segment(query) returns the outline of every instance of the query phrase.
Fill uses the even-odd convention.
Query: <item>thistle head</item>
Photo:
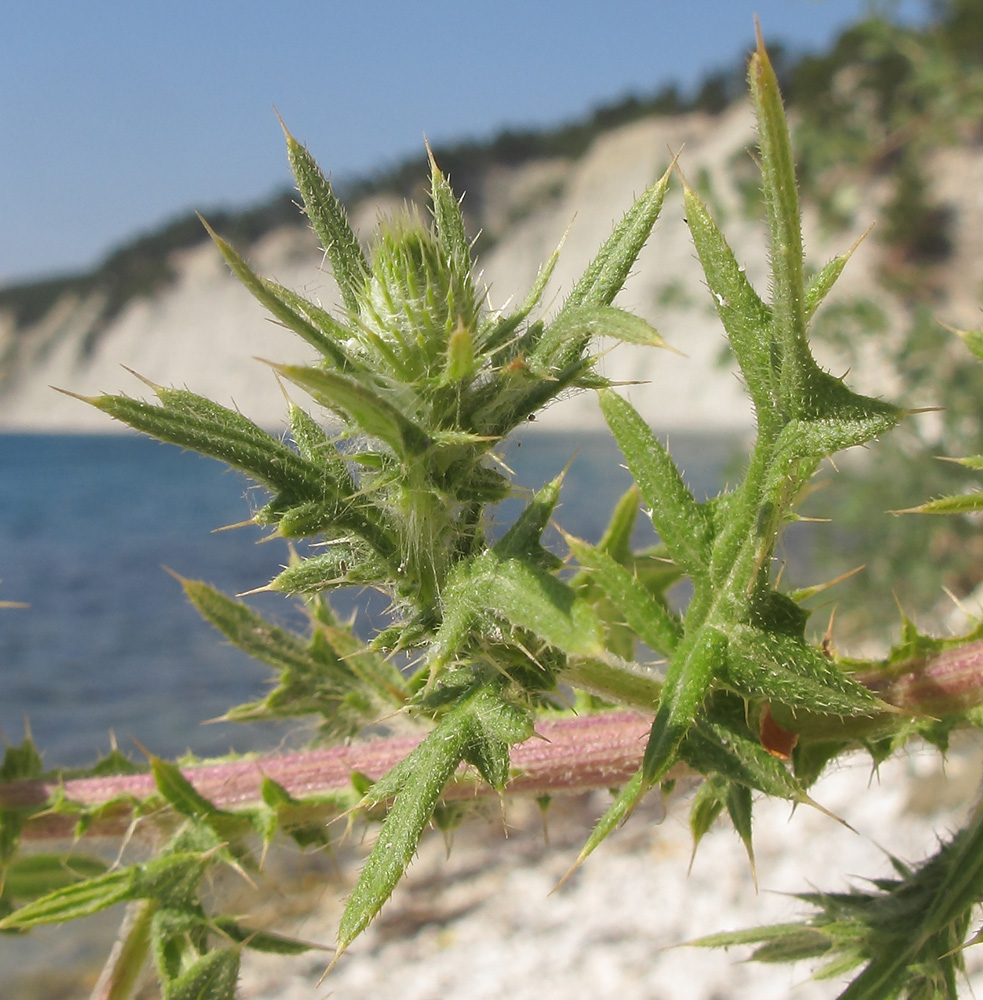
[[[425,225],[417,210],[408,210],[384,222],[371,249],[370,272],[361,295],[357,322],[368,340],[390,354],[390,363],[398,365],[408,380],[440,378],[445,368],[450,342],[459,330],[473,332],[478,320],[480,301],[472,280],[470,261],[462,262],[449,253],[435,227]]]

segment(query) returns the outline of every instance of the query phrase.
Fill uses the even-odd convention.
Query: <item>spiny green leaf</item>
[[[383,712],[383,706],[395,704],[405,686],[396,669],[365,649],[342,629],[320,626],[321,641],[309,646],[294,635],[268,622],[241,602],[234,601],[207,585],[197,581],[181,580],[187,595],[200,612],[234,644],[280,673],[280,684],[261,704],[230,712],[228,717],[234,719],[272,718],[319,712],[329,720],[340,738],[352,735]],[[338,651],[332,647],[329,639],[342,644]]]
[[[238,414],[216,404],[211,405],[224,412],[221,420],[209,420],[199,414],[146,403],[123,396],[100,396],[85,399],[98,409],[138,430],[164,441],[197,451],[247,473],[266,485],[294,496],[302,496],[320,487],[322,477],[296,454],[268,434],[261,442],[255,438],[255,425]]]
[[[188,390],[156,384],[134,372],[135,376],[152,388],[163,406],[171,410],[199,418],[220,425],[227,424],[234,427],[241,437],[256,448],[266,448],[272,440],[277,440],[238,411],[223,406],[207,398]]]
[[[135,897],[156,899],[162,907],[183,911],[188,909],[190,903],[195,899],[202,876],[207,868],[223,859],[222,844],[211,827],[204,823],[189,823],[185,830],[193,830],[194,847],[198,847],[202,840],[210,845],[204,853],[200,849],[186,850],[177,849],[181,842],[177,837],[170,843],[168,851],[132,868]]]
[[[781,433],[778,449],[781,459],[817,458],[870,441],[895,427],[905,414],[903,410],[884,401],[862,396],[851,391],[838,379],[816,369],[810,377],[809,407],[786,424]]]
[[[566,541],[576,559],[590,574],[625,617],[627,623],[643,642],[659,653],[668,656],[674,651],[682,635],[682,623],[665,605],[644,589],[628,570],[599,548],[594,548],[579,540],[568,536]]]
[[[983,640],[983,621],[979,622],[965,634],[945,637],[936,636],[924,633],[919,630],[917,623],[902,612],[899,634],[886,659],[877,663],[862,661],[843,660],[847,669],[852,672],[874,668],[886,674],[896,674],[901,670],[906,672],[914,666],[921,665],[934,656]]]
[[[21,834],[30,811],[14,808],[0,809],[0,871],[15,856],[18,848]],[[21,748],[8,748],[5,758],[4,764],[12,763],[10,754],[13,749],[15,758],[21,758],[21,752],[28,745],[32,751],[34,746],[26,739]],[[17,768],[28,761],[18,760],[17,764],[9,769],[16,772]]]
[[[420,834],[433,813],[441,793],[462,760],[472,764],[496,788],[503,787],[508,776],[509,747],[533,734],[530,713],[503,698],[494,687],[472,683],[457,704],[441,718],[436,728],[404,760],[372,787],[362,804],[374,805],[390,797],[394,800],[376,842],[346,906],[338,934],[338,955],[361,933],[388,898],[412,858]]]
[[[680,757],[697,772],[712,775],[729,784],[738,784],[761,791],[771,796],[797,802],[808,802],[804,792],[783,762],[772,755],[754,738],[737,726],[716,718],[702,718],[690,731],[680,749]],[[726,806],[727,800],[725,794],[722,800]]]
[[[627,563],[632,556],[631,545],[631,538],[638,514],[641,494],[634,483],[619,499],[614,508],[608,523],[596,547],[621,564]]]
[[[281,571],[269,584],[269,589],[289,594],[312,594],[336,587],[357,584],[370,584],[385,576],[387,571],[385,563],[367,551],[365,547],[353,543],[337,542],[332,544],[327,553],[303,559]]]
[[[526,298],[516,311],[505,315],[498,315],[480,325],[477,338],[483,352],[491,355],[503,345],[507,344],[514,333],[538,304],[559,259],[560,247],[558,247],[539,271],[531,289]]]
[[[395,800],[382,826],[379,835],[345,907],[338,931],[338,956],[362,932],[389,897],[411,860],[421,833],[431,816],[443,789],[464,757],[465,748],[472,736],[470,705],[466,702],[443,717],[437,727],[410,754],[399,768],[399,782]],[[372,801],[377,801],[378,790],[373,788]],[[392,781],[384,783],[387,789],[391,787]]]
[[[983,809],[977,807],[971,821],[939,851],[935,858],[923,867],[922,874],[927,870],[937,869],[940,877],[936,886],[934,878],[924,879],[932,888],[927,907],[921,914],[920,941],[938,934],[955,922],[967,920],[971,911],[983,898]]]
[[[235,1000],[240,966],[240,949],[232,947],[213,949],[194,962],[188,970],[166,984],[164,992],[164,1000]]]
[[[260,821],[264,829],[260,831],[265,843],[271,842],[275,834],[281,829],[302,848],[326,848],[331,846],[331,837],[328,827],[320,820],[310,821],[310,806],[290,795],[284,787],[264,774],[261,784],[261,796],[269,815]],[[350,800],[350,793],[344,792],[336,796],[339,814],[356,804]]]
[[[282,466],[299,482],[303,476],[307,490],[301,491],[294,485],[294,493],[341,498],[355,494],[357,489],[343,457],[310,416],[291,404],[291,427],[299,446],[303,442],[300,456],[237,411],[229,409],[187,390],[155,385],[151,383],[163,406],[198,418],[217,427],[231,430],[257,453],[267,453],[274,468]],[[288,480],[278,481],[274,475],[256,476],[278,489],[288,489]],[[223,455],[213,455],[218,458],[228,461]],[[251,471],[244,465],[244,471]]]
[[[353,497],[358,491],[346,458],[317,422],[305,411],[291,403],[289,407],[291,434],[301,454],[305,460],[318,466],[326,480],[333,485],[338,496],[343,497]]]
[[[401,705],[407,691],[406,681],[397,666],[368,649],[349,627],[319,619],[312,643],[312,648],[318,657],[339,664],[345,671],[376,691],[397,707]]]
[[[363,361],[348,348],[352,332],[350,328],[325,309],[301,295],[273,281],[263,278],[261,280],[268,292],[299,316],[313,334],[304,329],[296,331],[320,351],[326,362],[342,370],[357,371],[363,368]]]
[[[460,422],[486,437],[499,438],[504,437],[531,414],[536,413],[571,387],[596,387],[607,383],[591,373],[593,358],[579,358],[564,368],[553,370],[547,378],[535,373],[524,359],[530,346],[519,340],[514,357],[493,372],[489,379],[476,387],[461,404]]]
[[[158,790],[174,809],[185,815],[196,818],[205,818],[222,813],[212,803],[198,792],[176,765],[153,755],[150,759],[152,773]]]
[[[728,784],[725,798],[727,810],[735,830],[738,834],[745,848],[753,875],[755,871],[755,864],[752,839],[752,810],[751,789],[743,784],[733,782]]]
[[[830,937],[818,929],[808,928],[800,924],[790,923],[709,935],[687,942],[691,947],[726,947],[764,943],[768,950],[761,959],[757,959],[758,951],[752,956],[754,960],[777,962],[792,961],[822,956],[833,946]],[[780,957],[784,953],[790,957]]]
[[[759,32],[757,48],[750,60],[748,75],[758,126],[758,138],[764,194],[770,234],[773,330],[783,347],[782,369],[780,375],[784,396],[794,394],[796,386],[811,358],[805,339],[805,309],[801,228],[794,163],[787,122],[776,77]]]
[[[977,471],[983,471],[983,455],[977,455],[973,456],[968,456],[950,459],[947,459],[965,467]]]
[[[68,885],[34,899],[0,920],[0,930],[23,930],[39,925],[64,922],[93,914],[125,900],[138,898],[136,887],[137,877],[135,868],[126,868],[112,871]]]
[[[606,626],[608,647],[613,654],[627,660],[636,655],[636,640],[641,637],[654,650],[663,652],[676,646],[674,642],[656,644],[655,632],[667,615],[666,591],[684,575],[664,551],[664,546],[636,554],[631,551],[631,535],[639,510],[640,493],[633,485],[617,503],[596,550],[605,559],[611,560],[624,573],[605,583],[602,574],[590,568],[592,560],[585,555],[580,560],[582,568],[571,581],[571,586],[595,605]],[[633,611],[632,626],[628,623],[627,614],[612,597],[619,590],[631,604],[636,590],[643,594],[642,606]],[[658,698],[637,702],[626,688],[622,695],[612,700],[638,705],[653,705]],[[594,660],[591,670],[609,674],[611,667]],[[681,631],[681,624],[677,619],[668,634]],[[598,683],[586,686],[603,697]],[[645,689],[651,690],[651,681],[645,677]],[[648,604],[658,605],[659,610],[649,609]],[[623,672],[624,663],[614,669]]]
[[[915,507],[892,512],[897,514],[906,513],[941,514],[949,515],[973,513],[983,510],[983,492],[976,492],[967,494],[944,497],[929,501]]]
[[[290,498],[278,497],[254,515],[254,521],[260,524],[275,524],[278,534],[285,538],[306,538],[321,534],[331,535],[352,533],[360,537],[384,560],[390,559],[398,549],[393,534],[378,509],[373,508],[365,496],[341,496],[331,488],[321,491],[327,494],[323,499],[300,502]]]
[[[462,759],[476,769],[484,781],[497,791],[502,792],[510,776],[510,747],[529,739],[533,734],[533,722],[528,708],[510,702],[495,691],[486,688],[484,692],[475,696],[471,703],[471,731],[462,751]]]
[[[555,558],[540,547],[539,540],[557,501],[562,477],[558,477],[539,490],[509,530],[493,548],[469,563],[462,563],[454,570],[445,589],[443,619],[436,636],[436,650],[431,662],[432,673],[444,665],[470,638],[477,624],[490,614],[504,619],[514,626],[527,629],[548,643],[573,655],[594,656],[603,654],[600,622],[590,606],[550,572],[555,566]]]
[[[686,646],[680,646],[670,662],[663,688],[663,693],[643,757],[642,771],[649,787],[664,778],[675,761],[678,747],[692,727],[701,711],[717,670],[726,653],[727,640],[712,627],[704,627],[698,631]]]
[[[687,218],[717,306],[754,402],[760,433],[772,433],[784,424],[781,448],[792,458],[827,455],[844,448],[870,440],[894,426],[903,415],[903,411],[884,402],[853,394],[841,381],[818,369],[803,336],[806,311],[815,309],[850,255],[837,258],[820,273],[810,292],[796,291],[793,297],[805,299],[801,337],[793,336],[780,326],[779,317],[758,298],[706,210],[692,192],[687,192]],[[801,267],[785,276],[789,280],[801,280]],[[770,183],[781,183],[781,177],[771,177]]]
[[[585,306],[565,308],[549,326],[528,357],[528,362],[534,370],[549,373],[558,368],[562,369],[580,358],[591,339],[604,336],[631,343],[655,347],[667,347],[665,341],[646,320],[611,306]]]
[[[759,426],[774,423],[777,395],[773,382],[771,332],[771,309],[759,298],[706,207],[696,194],[686,185],[684,189],[687,222],[717,310],[750,392]]]
[[[357,238],[350,225],[345,210],[337,198],[330,183],[324,176],[306,148],[296,141],[284,127],[289,162],[305,205],[307,215],[331,262],[333,273],[346,307],[353,312],[358,312],[361,295],[370,273],[368,265]]]
[[[577,595],[564,583],[535,565],[520,559],[494,560],[480,566],[482,570],[471,578],[488,611],[504,618],[513,625],[530,631],[548,643],[573,655],[599,655],[602,651],[599,622],[590,605],[578,599]]]
[[[129,1000],[138,990],[151,945],[150,941],[152,922],[156,909],[153,901],[144,900],[127,904],[119,935],[99,980],[102,991],[98,994],[101,1000]]]
[[[242,602],[233,600],[211,587],[199,581],[180,579],[188,598],[205,618],[218,628],[235,645],[276,669],[318,673],[323,666],[311,658],[305,646],[300,640],[284,630],[267,622]]]
[[[336,338],[324,332],[294,307],[298,299],[281,286],[260,277],[251,269],[245,260],[228,242],[223,239],[202,219],[203,225],[234,273],[251,294],[278,320],[305,340],[336,365],[344,366],[349,361]],[[332,324],[333,331],[338,324]]]
[[[559,679],[579,690],[598,697],[605,702],[630,706],[646,712],[652,712],[660,699],[662,690],[662,677],[658,669],[621,656],[618,652],[613,650],[602,658],[579,657],[569,658],[559,671]]]
[[[956,331],[967,347],[974,355],[978,360],[983,361],[983,329],[980,330]]]
[[[3,895],[16,900],[28,900],[49,894],[87,878],[98,876],[107,870],[106,862],[94,856],[77,854],[73,852],[29,854],[15,859],[3,872]]]
[[[5,750],[3,760],[0,766],[0,781],[6,782],[38,778],[43,772],[43,761],[31,737],[26,737],[19,746],[8,745]]]
[[[309,392],[319,402],[356,423],[364,433],[384,441],[399,455],[407,453],[421,455],[430,445],[430,439],[424,430],[408,418],[395,406],[373,389],[347,376],[321,369],[301,366],[273,364],[274,369]]]
[[[252,930],[233,918],[225,916],[219,916],[211,919],[211,925],[224,936],[237,944],[266,953],[286,955],[299,955],[311,950],[328,950],[325,946],[291,937],[274,933]]]
[[[748,626],[735,628],[730,637],[724,673],[728,682],[741,694],[798,709],[824,714],[847,716],[875,715],[887,708],[871,691],[841,671],[817,650],[792,636],[786,636]]]
[[[623,286],[661,211],[671,172],[671,167],[660,179],[638,198],[600,249],[584,274],[574,287],[556,318],[558,322],[568,310],[587,305],[609,305]]]
[[[691,803],[689,814],[689,824],[693,842],[693,859],[700,842],[723,811],[726,801],[728,783],[715,775],[709,775],[698,787]]]
[[[564,473],[542,486],[535,494],[500,540],[493,547],[498,559],[521,558],[529,558],[542,563],[546,554],[541,545],[541,537],[547,526],[558,501]]]
[[[471,269],[470,250],[459,202],[450,185],[449,181],[439,169],[431,151],[428,146],[428,152],[431,170],[431,195],[435,222],[440,246],[448,259],[450,271],[464,275]]]
[[[430,661],[431,673],[435,673],[471,642],[482,621],[503,620],[515,627],[527,630],[550,645],[572,656],[604,656],[601,623],[593,608],[564,583],[529,561],[517,558],[499,559],[494,552],[489,552],[473,563],[463,566],[452,575],[444,592],[445,607],[442,622],[436,634],[435,649]]]
[[[829,955],[830,960],[817,974],[817,978],[843,974],[863,964],[863,970],[840,995],[840,1000],[885,1000],[899,996],[926,998],[957,998],[957,984],[963,972],[962,950],[968,930],[971,912],[983,894],[983,811],[977,809],[972,822],[919,866],[910,866],[894,861],[897,877],[877,879],[870,889],[836,893],[802,893],[798,897],[818,910],[800,925],[786,924],[710,936],[693,943],[703,946],[728,946],[738,944],[761,944],[752,957],[759,961],[781,961]]]
[[[625,457],[657,531],[674,559],[683,569],[697,580],[704,578],[708,566],[711,530],[703,510],[690,492],[671,457],[631,405],[612,391],[602,390],[599,394],[602,411]]]
[[[643,796],[651,786],[645,779],[641,767],[619,791],[612,804],[596,824],[571,869],[564,878],[564,882],[607,837],[619,826],[625,822]]]
[[[805,322],[811,320],[840,275],[859,244],[860,240],[845,253],[834,257],[815,275],[806,288],[805,293]]]
[[[800,928],[798,934],[784,934],[779,939],[767,943],[756,949],[751,956],[751,960],[762,963],[793,963],[814,958],[820,958],[831,950],[830,938],[820,932],[809,928]]]

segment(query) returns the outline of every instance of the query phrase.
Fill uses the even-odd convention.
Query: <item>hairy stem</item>
[[[263,777],[277,781],[290,795],[304,803],[306,818],[327,819],[341,809],[331,798],[350,790],[353,771],[376,780],[407,756],[425,734],[420,734],[272,757],[190,767],[183,772],[201,794],[221,810],[245,810],[260,802]],[[652,717],[621,711],[580,718],[567,718],[539,723],[537,736],[515,747],[511,756],[513,775],[506,790],[526,794],[575,792],[621,785],[638,769]],[[100,807],[100,815],[85,829],[86,836],[119,836],[133,820],[135,806],[152,798],[156,791],[153,775],[145,774],[45,781],[41,780],[0,783],[0,808],[30,812],[22,836],[32,840],[73,836],[76,819],[74,812],[48,810],[55,797],[85,809]],[[900,665],[889,676],[869,674],[857,678],[889,703],[909,713],[940,717],[983,704],[983,640],[929,658]],[[493,794],[491,788],[463,771],[444,793],[444,799],[463,799]],[[829,719],[823,718],[812,732],[813,719],[801,719],[801,740],[830,739]],[[837,737],[843,739],[864,735],[856,727],[870,725],[870,719],[842,719]]]
[[[293,798],[310,801],[310,818],[327,818],[340,811],[337,803],[316,801],[350,790],[353,771],[376,780],[405,758],[426,734],[398,737],[322,750],[186,768],[183,772],[198,792],[220,810],[246,809],[261,802],[261,783],[264,777],[277,781]],[[536,737],[514,748],[512,755],[513,776],[507,790],[529,794],[585,790],[619,785],[638,767],[651,719],[631,712],[614,712],[601,715],[540,723]],[[67,837],[73,835],[76,815],[45,810],[55,795],[80,806],[92,808],[117,801],[118,805],[103,810],[86,830],[86,836],[117,836],[126,831],[133,817],[135,804],[154,797],[156,788],[152,774],[144,774],[54,781],[21,781],[0,784],[0,808],[37,811],[24,826],[23,837],[30,839]],[[460,799],[492,794],[490,786],[463,773],[445,790],[444,799]]]
[[[858,675],[856,679],[872,690],[885,701],[907,712],[937,717],[962,712],[983,703],[983,641],[977,641],[938,654],[930,659],[914,660],[900,665],[888,675]]]

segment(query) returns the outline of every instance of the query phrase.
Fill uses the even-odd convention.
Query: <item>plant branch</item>
[[[353,772],[377,780],[408,755],[426,734],[392,738],[293,754],[190,767],[182,771],[198,792],[220,810],[248,809],[262,802],[261,785],[264,778],[273,779],[295,798],[310,806],[311,817],[327,818],[340,810],[331,797],[350,790]],[[638,767],[651,719],[629,712],[614,712],[600,715],[543,722],[537,728],[537,736],[516,747],[512,755],[513,774],[507,791],[529,794],[583,790],[619,785]],[[34,810],[22,833],[26,839],[43,839],[73,836],[76,813],[49,807],[57,799],[88,809],[99,809],[99,815],[86,827],[85,836],[118,836],[130,826],[137,805],[152,800],[157,791],[153,774],[70,779],[63,782],[38,780],[0,783],[0,809]],[[493,789],[462,771],[444,793],[444,799],[460,799],[491,795]]]
[[[900,664],[888,674],[857,674],[856,678],[886,702],[906,712],[936,717],[962,713],[983,703],[983,639],[932,656],[913,660]]]
[[[189,767],[183,772],[202,796],[220,810],[246,810],[262,802],[261,780],[271,778],[302,803],[309,818],[327,819],[341,811],[335,797],[350,790],[353,772],[377,780],[411,752],[423,738],[423,733],[284,755]],[[566,718],[539,723],[536,736],[514,748],[507,792],[529,794],[576,792],[621,785],[638,769],[652,717],[622,711],[577,718]],[[85,829],[86,836],[118,836],[127,830],[139,806],[153,799],[157,791],[153,774],[0,783],[0,809],[20,809],[31,813],[22,835],[31,840],[73,836],[77,816],[74,811],[51,807],[56,800],[100,813]],[[908,713],[936,717],[964,712],[983,703],[983,640],[897,666],[890,674],[860,673],[855,677],[885,701]],[[442,797],[457,800],[491,795],[494,791],[463,768]],[[813,720],[801,719],[800,739],[830,739],[829,718],[823,718],[811,732]],[[842,719],[837,737],[848,740],[872,720]]]

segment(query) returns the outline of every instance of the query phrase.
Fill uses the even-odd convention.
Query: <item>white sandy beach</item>
[[[544,845],[540,814],[533,802],[508,806],[509,837],[504,839],[500,818],[474,819],[458,832],[449,860],[438,833],[425,837],[418,859],[382,914],[319,987],[326,961],[321,953],[288,960],[247,953],[243,962],[243,1000],[360,1000],[371,997],[398,997],[402,1000],[586,1000],[590,998],[640,1000],[832,1000],[845,985],[843,981],[811,982],[809,968],[761,965],[743,961],[747,953],[671,947],[703,934],[789,920],[806,908],[784,894],[815,889],[841,890],[865,877],[891,874],[886,851],[910,862],[923,858],[956,826],[978,797],[981,754],[977,735],[949,760],[944,781],[940,755],[925,749],[888,762],[873,776],[868,759],[859,754],[820,780],[813,797],[857,828],[856,834],[813,809],[771,801],[758,803],[755,821],[757,893],[742,844],[724,823],[707,834],[688,873],[691,846],[685,801],[671,800],[664,820],[657,800],[649,800],[557,893],[552,890],[575,858],[605,795],[557,804],[549,823],[550,846]],[[348,862],[341,881],[327,884],[314,912],[296,920],[293,931],[306,938],[330,943],[341,911],[342,898],[357,869]],[[983,953],[967,952],[971,985],[983,990]]]

